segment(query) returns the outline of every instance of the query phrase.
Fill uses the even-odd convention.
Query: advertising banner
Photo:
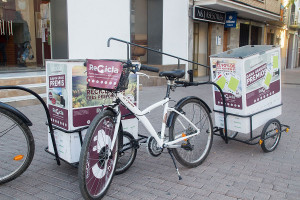
[[[88,85],[91,87],[99,88],[100,89],[107,89],[111,90],[114,89],[118,86],[122,72],[123,67],[122,62],[111,61],[105,60],[94,60],[88,59],[86,64],[87,66],[87,77]]]
[[[243,107],[242,102],[242,82],[240,76],[240,72],[237,68],[237,61],[232,59],[226,60],[219,59],[217,60],[212,60],[213,81],[217,84],[218,84],[224,93],[226,101],[226,106],[231,108],[240,109],[240,111]],[[222,98],[221,94],[217,88],[216,87],[214,91],[215,95],[215,101],[216,105],[218,105],[222,106],[223,104]]]

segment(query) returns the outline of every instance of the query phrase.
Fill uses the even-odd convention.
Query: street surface
[[[281,123],[291,125],[290,133],[283,133],[279,144],[276,150],[270,153],[264,153],[259,145],[252,146],[230,140],[228,145],[218,136],[214,137],[212,148],[209,155],[203,164],[196,168],[189,169],[182,166],[178,163],[183,180],[179,181],[170,156],[165,152],[159,157],[152,157],[147,153],[146,146],[142,145],[138,152],[135,162],[127,172],[114,178],[113,182],[104,200],[117,199],[198,199],[232,200],[237,199],[261,199],[265,200],[282,199],[296,200],[300,198],[300,102],[300,70],[288,70],[282,73],[282,96],[283,104],[282,115],[278,118]],[[43,151],[47,145],[47,128],[45,124],[46,117],[41,105],[18,108],[35,124],[31,128],[35,139],[36,151],[32,164],[24,174],[15,180],[0,187],[0,199],[26,199],[30,200],[41,199],[82,199],[78,184],[77,169],[63,162],[61,166],[57,166],[53,156]],[[197,86],[199,87],[178,88],[175,93],[171,93],[171,97],[176,100],[188,95],[193,95],[202,98],[212,108],[212,91],[211,86]],[[165,95],[165,87],[144,87],[140,94],[140,105],[142,109],[154,102],[162,99]],[[148,115],[155,127],[158,132],[161,125],[161,118],[162,108]],[[139,134],[147,134],[141,124]],[[246,138],[250,135],[238,134],[237,138]],[[254,135],[260,134],[262,127],[255,130]]]

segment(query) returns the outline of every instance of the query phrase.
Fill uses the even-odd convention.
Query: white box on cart
[[[46,60],[46,77],[47,91],[47,103],[53,125],[54,125],[65,131],[71,131],[88,126],[96,115],[101,111],[102,105],[108,105],[112,103],[113,99],[111,94],[105,91],[89,88],[87,86],[87,79],[86,68],[84,65],[85,60]],[[67,133],[63,131],[55,130],[55,135],[59,156],[63,159],[71,163],[78,162],[80,151],[80,143],[78,133]],[[127,97],[133,101],[138,106],[139,81],[138,76],[134,74],[129,74],[129,89],[124,92]],[[138,130],[138,120],[133,116],[129,116],[122,120],[123,128],[132,134],[137,138]],[[48,133],[48,150],[52,153],[54,153],[50,135]],[[128,113],[128,110],[121,108],[122,114]]]
[[[211,70],[211,79],[220,86],[224,93],[226,101],[226,111],[237,115],[246,116],[281,104],[281,69],[280,48],[275,46],[267,45],[249,45],[210,56]],[[236,116],[232,116],[228,115],[227,120],[227,129],[243,133],[250,133],[250,118],[244,118]],[[281,106],[275,108],[253,116],[252,121],[252,128],[253,130],[267,122],[269,119],[277,117],[281,114]],[[213,86],[214,111],[223,111],[223,104],[221,94],[215,86]],[[224,127],[224,123],[223,114],[215,112],[215,122],[217,127]]]

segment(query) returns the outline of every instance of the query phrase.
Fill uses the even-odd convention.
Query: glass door
[[[13,72],[21,70],[29,69],[33,69],[37,68],[36,59],[36,50],[35,19],[34,4],[34,0],[0,0],[0,72]]]

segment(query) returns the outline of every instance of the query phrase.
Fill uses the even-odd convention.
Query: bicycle
[[[29,128],[32,124],[28,118],[15,108],[4,103],[0,102],[0,160],[0,185],[8,182],[16,178],[22,174],[29,166],[33,158],[35,149],[34,139],[31,131]]]
[[[197,167],[205,160],[209,153],[212,144],[213,136],[213,130],[212,121],[208,106],[200,99],[193,96],[186,97],[177,102],[176,107],[169,107],[170,97],[171,91],[175,91],[176,87],[185,87],[185,84],[177,84],[174,82],[185,75],[185,70],[180,70],[160,72],[159,76],[167,78],[167,89],[165,98],[141,111],[125,96],[121,93],[126,89],[128,83],[127,79],[130,72],[137,73],[141,70],[155,72],[159,72],[158,68],[142,65],[138,63],[133,63],[129,60],[120,64],[122,73],[119,83],[108,80],[101,80],[94,79],[98,75],[88,70],[95,70],[95,66],[98,66],[98,72],[103,73],[117,68],[108,66],[108,60],[100,60],[98,64],[92,65],[91,69],[89,65],[92,61],[87,60],[88,76],[88,84],[92,87],[109,90],[114,95],[115,99],[112,105],[106,107],[95,117],[90,126],[85,137],[81,151],[79,166],[79,184],[82,195],[86,199],[101,199],[107,191],[112,181],[116,167],[119,154],[119,148],[123,142],[123,132],[121,122],[121,116],[119,106],[121,104],[129,110],[144,126],[151,135],[148,139],[148,149],[151,155],[156,156],[160,155],[164,149],[167,149],[172,159],[180,180],[181,177],[174,158],[181,164],[186,167]],[[163,113],[161,131],[157,133],[145,114],[163,105]],[[106,82],[112,87],[106,88],[102,85],[94,83]],[[169,128],[169,135],[166,134],[166,128]],[[131,165],[134,159],[130,159],[129,164]],[[127,149],[132,149],[132,143]],[[127,140],[134,141],[131,138]]]

